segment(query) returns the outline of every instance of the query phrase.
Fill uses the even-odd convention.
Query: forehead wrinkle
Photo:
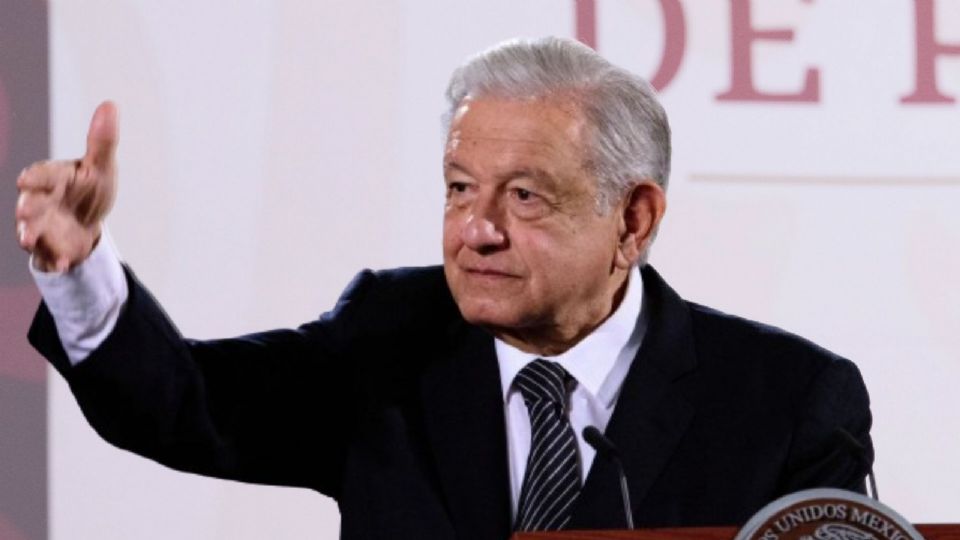
[[[464,137],[458,133],[451,135],[447,143],[444,154],[445,162],[459,155],[465,154],[469,156],[470,151],[478,145],[487,144],[504,147],[497,150],[496,155],[504,159],[496,161],[510,161],[509,157],[526,154],[537,158],[552,161],[561,158],[563,153],[554,141],[547,141],[535,139],[488,136],[470,136]]]
[[[465,158],[469,161],[477,162],[482,160],[483,165],[492,165],[498,168],[535,169],[548,170],[548,168],[536,165],[518,165],[514,167],[510,164],[531,157],[551,163],[563,158],[563,152],[551,141],[547,141],[494,137],[463,137],[451,136],[444,153],[444,164],[459,162]],[[482,157],[471,154],[474,147],[475,143],[490,143],[503,147],[491,152],[489,148],[481,153]],[[460,168],[465,168],[465,164],[461,164]]]
[[[525,175],[537,180],[546,180],[558,188],[568,183],[567,170],[571,166],[576,169],[578,175],[588,171],[583,144],[587,122],[575,100],[555,98],[549,99],[524,100],[478,99],[463,103],[451,125],[444,153],[444,165],[447,172],[460,171],[474,177],[487,177],[502,182]]]
[[[477,141],[494,142],[530,144],[539,146],[552,147],[550,143],[533,139],[524,139],[508,137],[482,136],[470,136],[464,137],[456,134],[451,136],[450,140],[462,142]]]

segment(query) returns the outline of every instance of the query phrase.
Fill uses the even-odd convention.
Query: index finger
[[[79,161],[74,161],[42,162],[36,163],[22,170],[16,182],[17,190],[53,191],[57,188],[58,184],[75,176]]]

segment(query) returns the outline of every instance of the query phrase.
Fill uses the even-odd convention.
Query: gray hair
[[[587,46],[570,39],[548,37],[534,40],[516,39],[501,43],[475,56],[453,72],[446,92],[449,108],[444,117],[445,128],[449,129],[453,116],[465,98],[489,96],[523,99],[565,94],[574,96],[593,132],[586,153],[585,167],[598,177],[598,209],[605,213],[641,180],[650,179],[666,190],[670,168],[670,131],[666,115],[652,87],[642,78],[609,62]]]

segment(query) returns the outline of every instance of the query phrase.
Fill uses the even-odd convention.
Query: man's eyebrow
[[[497,177],[503,181],[509,181],[518,178],[527,177],[537,181],[546,183],[550,185],[557,185],[557,178],[552,174],[544,169],[537,167],[521,167],[509,171]]]
[[[443,166],[444,164],[444,172],[454,171],[462,173],[467,175],[472,176],[468,170],[463,166],[456,162],[451,160],[445,160]]]
[[[496,177],[499,182],[505,183],[518,178],[530,178],[538,182],[541,182],[550,186],[554,186],[559,183],[555,176],[546,170],[539,167],[519,167],[500,174]],[[457,172],[473,177],[472,173],[464,166],[452,160],[444,162],[444,173]]]

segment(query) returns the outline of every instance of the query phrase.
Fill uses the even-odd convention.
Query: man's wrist
[[[35,268],[32,262],[30,270],[47,307],[53,318],[65,350],[72,363],[76,364],[85,358],[103,341],[113,328],[128,297],[126,277],[108,231],[104,228],[96,245],[82,262],[63,272],[45,272]]]
[[[46,253],[46,250],[39,246],[38,249],[31,254],[30,261],[31,269],[44,273],[64,273],[57,266],[57,260]],[[102,223],[98,223],[92,226],[92,233],[93,238],[85,252],[75,260],[70,261],[67,271],[81,264],[89,258],[98,245],[103,233]]]

